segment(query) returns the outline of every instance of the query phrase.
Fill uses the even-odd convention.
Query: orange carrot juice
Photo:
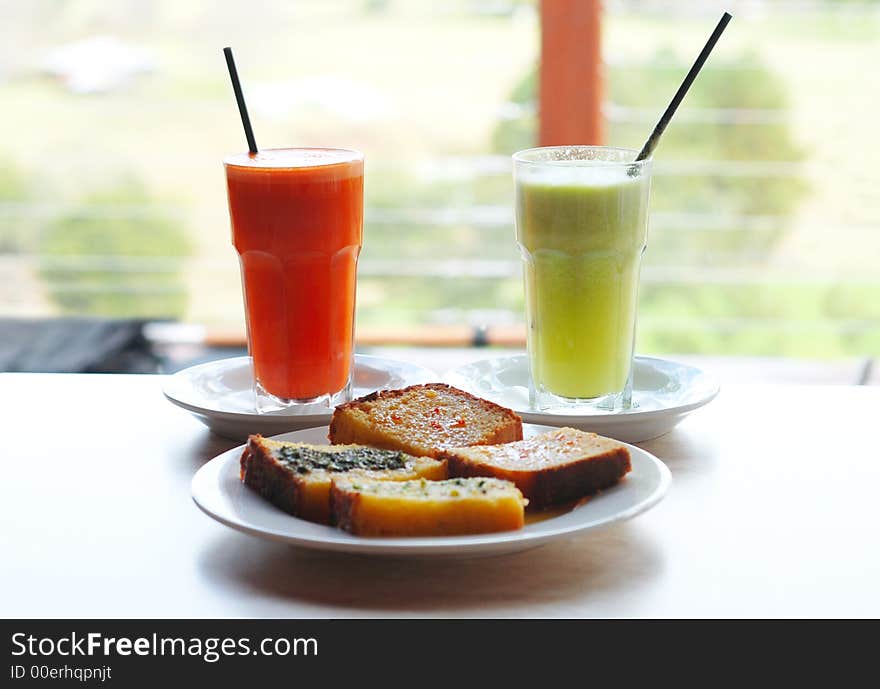
[[[250,354],[253,360],[259,411],[301,403],[337,403],[349,395],[352,362],[356,273],[357,260],[362,245],[363,205],[363,156],[359,152],[337,149],[299,148],[263,150],[256,154],[238,154],[224,159],[233,242],[240,258]],[[267,406],[265,392],[275,400]]]

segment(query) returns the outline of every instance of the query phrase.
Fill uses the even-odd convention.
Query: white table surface
[[[199,512],[190,499],[190,477],[205,461],[236,444],[212,435],[194,419],[162,398],[160,376],[0,374],[0,430],[3,436],[0,511],[0,617],[321,617],[856,616],[880,617],[880,387],[727,385],[714,402],[666,436],[642,445],[665,461],[673,473],[672,490],[659,506],[629,522],[515,555],[471,560],[405,561],[318,553],[255,539],[225,528]]]

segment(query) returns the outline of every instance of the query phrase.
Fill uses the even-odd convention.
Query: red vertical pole
[[[600,144],[604,143],[604,122],[602,117],[603,87],[601,53],[601,0],[540,0],[541,26],[541,53],[539,75],[539,145]]]

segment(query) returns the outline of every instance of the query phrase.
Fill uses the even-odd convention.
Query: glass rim
[[[247,162],[252,158],[250,152],[241,152],[228,154],[222,157],[222,165],[250,169],[301,169],[331,167],[337,165],[347,165],[364,161],[364,153],[354,149],[319,146],[291,146],[289,147],[263,148],[258,151],[257,156],[261,153],[303,151],[323,151],[331,153],[346,153],[351,155],[341,157],[337,159],[303,165],[294,165],[282,163],[274,164],[270,161],[262,161],[262,164]]]
[[[513,163],[536,166],[552,166],[569,167],[569,163],[576,162],[578,167],[612,167],[616,166],[627,167],[643,167],[651,163],[652,157],[639,161],[634,160],[640,151],[623,147],[597,145],[558,145],[554,146],[540,146],[521,150],[512,154]],[[633,155],[631,160],[578,159],[574,160],[556,159],[546,159],[540,160],[530,159],[528,155],[540,152],[567,151],[573,150],[606,151]]]

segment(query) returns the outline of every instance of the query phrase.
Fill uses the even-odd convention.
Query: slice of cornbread
[[[240,477],[245,484],[253,488],[279,508],[293,515],[307,520],[326,524],[330,522],[330,488],[332,476],[349,474],[381,480],[400,481],[422,478],[442,480],[447,477],[446,462],[432,459],[411,457],[401,452],[384,450],[354,445],[323,446],[269,440],[259,435],[251,435],[240,460]]]
[[[376,392],[337,407],[331,421],[329,435],[331,443],[355,443],[402,451],[412,455],[435,457],[446,448],[475,445],[489,445],[522,439],[522,420],[512,411],[448,385],[438,383],[411,386],[403,389]]]
[[[631,469],[630,454],[626,446],[612,439],[564,426],[527,439],[502,445],[456,448],[445,451],[439,457],[447,460],[450,476],[491,476],[512,481],[528,499],[531,507],[540,508],[584,497],[616,484]]]
[[[436,536],[469,534],[513,530],[523,528],[525,500],[519,490],[510,482],[491,478],[462,478],[440,481],[417,480],[397,482],[379,481],[345,475],[332,480],[331,499],[334,522],[341,528],[354,534],[365,536]]]

